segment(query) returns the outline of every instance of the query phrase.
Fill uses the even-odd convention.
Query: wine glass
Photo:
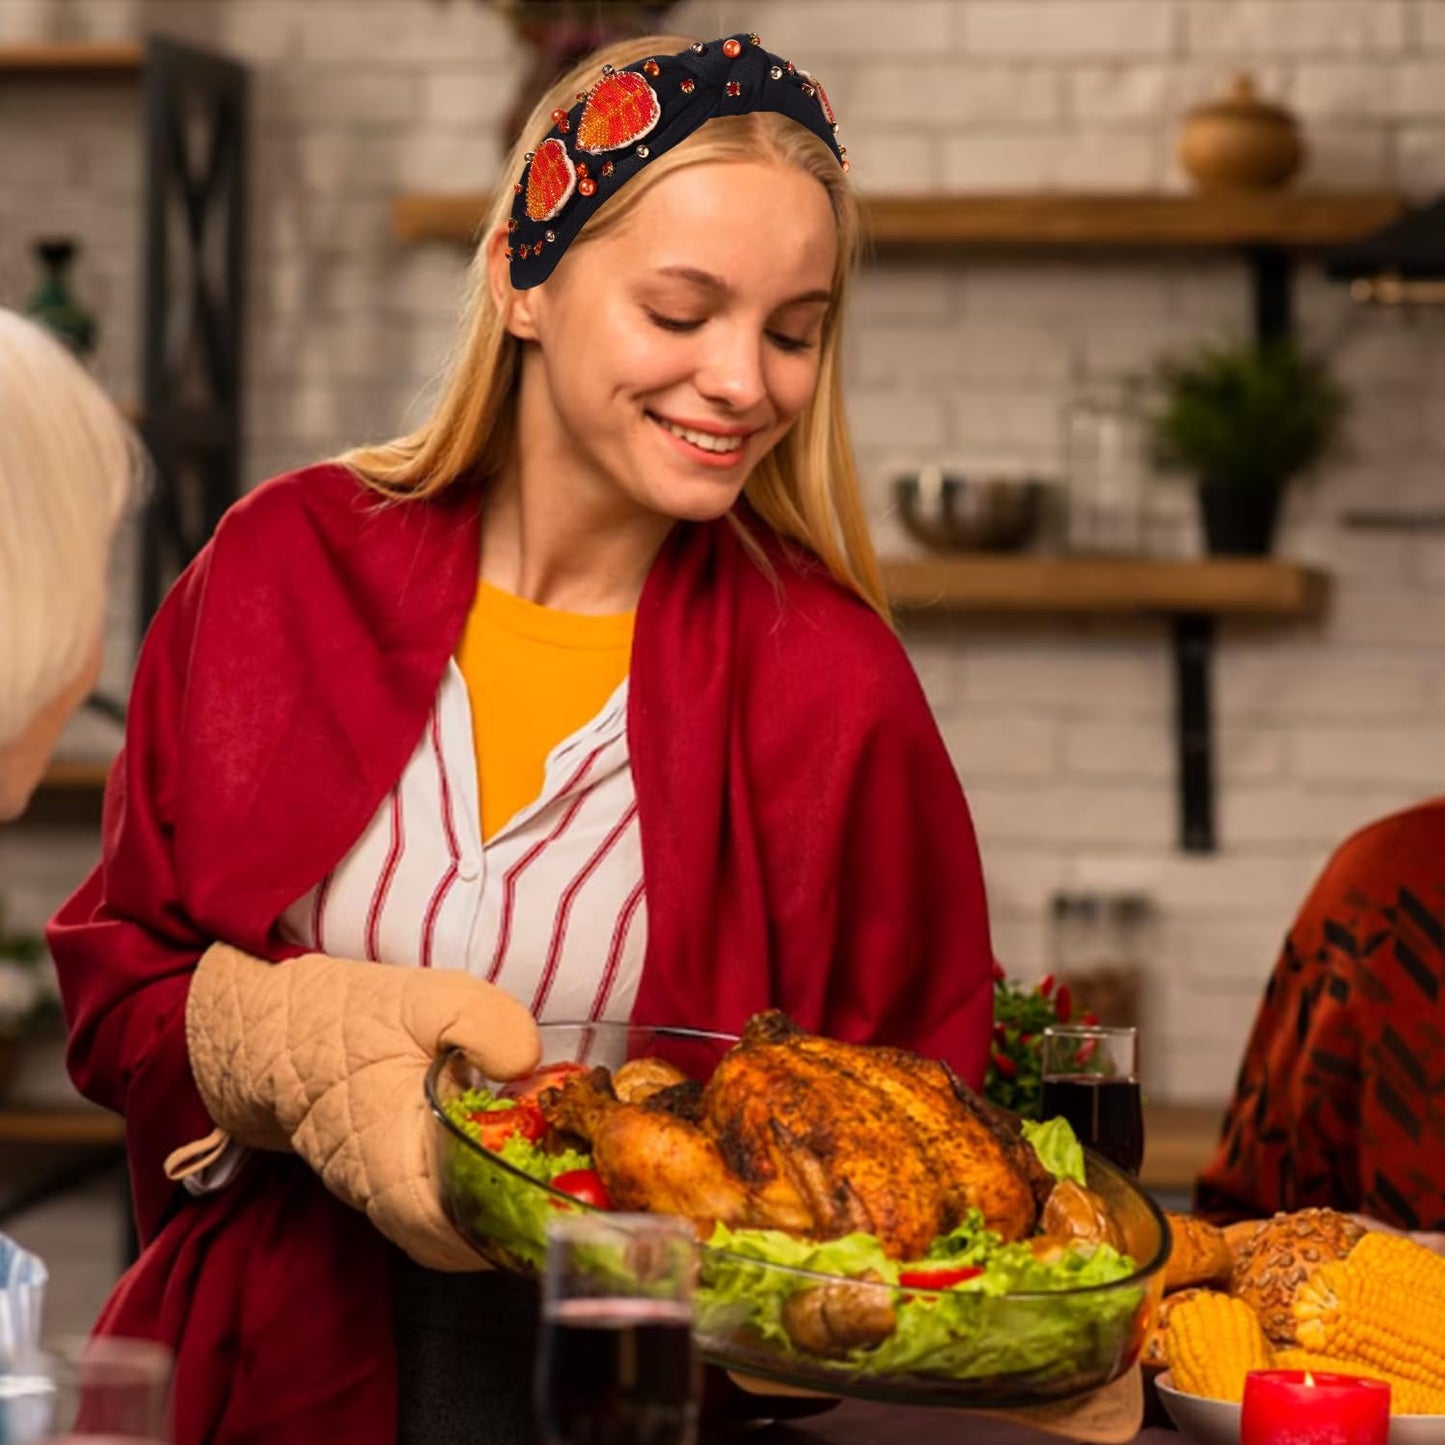
[[[170,1439],[170,1384],[173,1362],[170,1350],[155,1342],[115,1337],[100,1337],[78,1340],[60,1340],[12,1362],[0,1376],[0,1440],[89,1442],[93,1445],[165,1445]]]
[[[589,1213],[561,1217],[549,1223],[535,1402],[543,1445],[691,1445],[696,1436],[701,1375],[692,1340],[693,1295],[698,1265],[697,1237],[688,1222],[662,1215]]]
[[[1062,1116],[1070,1123],[1081,1144],[1108,1158],[1131,1175],[1138,1175],[1144,1151],[1144,1131],[1138,1073],[1137,1029],[1096,1025],[1054,1025],[1043,1032],[1041,1118]]]

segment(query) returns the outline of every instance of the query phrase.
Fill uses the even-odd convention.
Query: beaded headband
[[[822,85],[808,73],[763,49],[758,35],[749,33],[707,43],[698,42],[676,54],[648,58],[621,69],[603,66],[601,77],[588,91],[579,91],[572,109],[552,112],[553,128],[535,151],[528,153],[522,179],[516,183],[507,253],[512,284],[520,291],[545,281],[570,242],[607,198],[649,162],[674,147],[713,117],[771,110],[791,117],[824,140],[847,172],[846,150],[836,141],[837,122]]]

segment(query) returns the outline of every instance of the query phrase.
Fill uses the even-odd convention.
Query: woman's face
[[[790,164],[761,162],[700,163],[672,173],[651,187],[622,225],[569,251],[545,284],[514,296],[509,325],[526,342],[520,416],[525,476],[549,476],[611,510],[643,510],[677,519],[710,520],[730,510],[750,472],[791,427],[816,391],[824,322],[831,302],[838,233],[824,186]]]

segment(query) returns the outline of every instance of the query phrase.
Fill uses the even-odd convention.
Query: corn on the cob
[[[1212,1399],[1234,1402],[1242,1401],[1245,1378],[1250,1370],[1270,1368],[1273,1356],[1257,1315],[1245,1302],[1213,1291],[1204,1291],[1175,1307],[1170,1313],[1166,1347],[1173,1383],[1182,1391]]]
[[[1321,1355],[1301,1349],[1276,1350],[1274,1363],[1277,1368],[1350,1375],[1381,1380],[1391,1386],[1391,1414],[1445,1415],[1445,1392],[1355,1361]]]
[[[1414,1241],[1395,1235],[1370,1233],[1339,1263],[1329,1264],[1300,1286],[1295,1298],[1295,1331],[1304,1349],[1365,1365],[1445,1391],[1445,1358],[1439,1347],[1439,1326],[1445,1317],[1445,1260]]]
[[[1445,1296],[1445,1258],[1406,1236],[1388,1234],[1380,1231],[1370,1231],[1352,1247],[1347,1257],[1349,1263],[1376,1277],[1406,1281],[1413,1292],[1423,1291]]]
[[[1312,1352],[1369,1366],[1438,1390],[1445,1390],[1445,1356],[1440,1347],[1440,1331],[1445,1322],[1445,1261],[1408,1239],[1370,1233],[1355,1246],[1345,1260],[1325,1266],[1298,1288],[1293,1308],[1299,1345]]]

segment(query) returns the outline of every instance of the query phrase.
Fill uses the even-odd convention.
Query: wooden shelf
[[[56,75],[139,76],[143,65],[143,48],[139,43],[117,42],[113,43],[0,44],[0,73],[11,77]]]
[[[1217,1144],[1226,1107],[1223,1103],[1216,1105],[1187,1105],[1149,1102],[1144,1103],[1145,1151],[1139,1180],[1147,1187],[1180,1192],[1191,1191],[1195,1180],[1212,1157]]]
[[[1128,194],[980,195],[863,198],[868,235],[876,252],[982,249],[1037,250],[1096,248],[1105,249],[1318,248],[1353,240],[1401,216],[1404,200],[1391,193],[1286,193],[1201,195]],[[486,193],[429,194],[408,192],[392,199],[392,234],[399,243],[472,242],[491,201]]]
[[[1326,575],[1306,566],[1267,559],[1208,559],[1183,561],[959,555],[883,562],[884,580],[892,603],[901,610],[941,609],[985,613],[1065,614],[1069,613],[1251,615],[1295,619],[1319,614],[1329,591]]]
[[[1262,246],[1304,249],[1340,244],[1389,223],[1402,213],[1403,201],[1398,196],[1372,193],[1283,193],[1212,195],[1009,195],[864,199],[870,239],[877,251],[970,248],[1039,248],[1197,249]]]
[[[51,1107],[14,1105],[0,1108],[0,1144],[24,1144],[118,1146],[124,1143],[124,1123],[117,1115],[93,1106]]]
[[[104,760],[55,760],[49,765],[41,785],[43,789],[54,791],[98,791],[103,789],[107,780],[111,764]]]

